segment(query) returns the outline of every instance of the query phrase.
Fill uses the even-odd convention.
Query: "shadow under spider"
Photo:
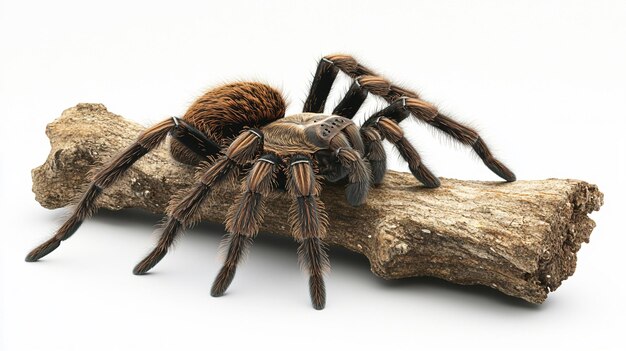
[[[332,266],[339,267],[346,267],[355,273],[362,274],[359,278],[371,281],[376,285],[389,289],[413,290],[417,299],[420,295],[420,291],[440,291],[452,292],[455,296],[472,298],[480,300],[480,303],[488,302],[529,311],[539,311],[548,307],[549,301],[541,305],[535,304],[510,296],[488,287],[480,285],[460,285],[451,283],[439,278],[429,277],[414,277],[390,280],[386,280],[371,274],[369,260],[365,256],[336,245],[330,245],[329,252]],[[133,227],[150,227],[156,229],[164,216],[150,213],[146,211],[137,209],[125,209],[118,211],[100,209],[97,215],[93,217],[91,221],[128,228],[128,235],[133,235]],[[256,238],[252,250],[256,247],[261,251],[269,251],[273,252],[272,256],[289,253],[295,253],[298,245],[295,241],[287,237],[260,232]],[[185,236],[209,238],[212,246],[218,247],[224,233],[224,224],[204,222],[198,223],[194,228],[186,232]],[[140,235],[145,235],[143,230]],[[208,249],[202,246],[202,250]]]

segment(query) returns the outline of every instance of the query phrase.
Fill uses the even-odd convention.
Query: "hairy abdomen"
[[[260,127],[285,116],[286,105],[283,96],[275,89],[267,85],[256,82],[238,82],[217,87],[208,91],[193,103],[182,118],[204,133],[208,137],[222,146],[227,146],[230,141],[239,134],[244,127]],[[196,164],[203,159],[190,151],[178,141],[172,139],[171,148],[172,156],[178,161],[189,164]]]

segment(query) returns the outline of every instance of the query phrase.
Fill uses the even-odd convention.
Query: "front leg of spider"
[[[354,206],[358,206],[364,204],[367,198],[371,184],[372,179],[371,175],[371,171],[367,163],[363,159],[360,152],[352,148],[350,142],[345,134],[340,133],[330,140],[329,147],[346,171],[348,183],[345,190],[347,202]]]
[[[140,262],[135,266],[133,273],[137,275],[145,274],[159,262],[166,254],[180,232],[194,223],[198,218],[200,208],[206,200],[214,187],[222,184],[236,177],[240,166],[254,159],[262,149],[263,141],[263,135],[259,130],[250,129],[241,133],[239,137],[230,145],[225,154],[221,157],[204,172],[193,187],[189,189],[181,199],[168,208],[168,216],[161,235],[155,248]]]
[[[328,218],[323,205],[319,197],[320,187],[315,178],[311,159],[302,155],[291,156],[288,172],[287,190],[292,199],[289,215],[289,220],[294,238],[299,242],[298,255],[301,266],[309,275],[309,287],[312,304],[315,309],[320,310],[325,307],[326,295],[323,274],[329,270],[329,259],[322,241],[326,235],[328,224]]]
[[[222,296],[228,288],[234,277],[238,265],[257,234],[262,223],[265,211],[266,198],[276,186],[276,179],[281,161],[279,157],[274,154],[266,154],[258,159],[247,176],[242,188],[243,192],[236,200],[227,213],[226,226],[227,234],[222,243],[222,247],[227,248],[225,260],[223,265],[214,281],[211,290],[211,295],[215,297]]]
[[[105,189],[117,181],[135,162],[162,143],[169,133],[180,141],[190,145],[188,140],[193,139],[199,146],[191,150],[199,155],[198,156],[206,159],[219,151],[218,145],[186,122],[176,117],[171,117],[153,126],[140,134],[136,141],[117,155],[98,172],[93,177],[91,182],[70,216],[51,238],[31,251],[26,258],[26,262],[34,262],[49,254],[60,246],[61,241],[66,240],[74,234],[85,220],[94,214],[98,209],[96,201]]]

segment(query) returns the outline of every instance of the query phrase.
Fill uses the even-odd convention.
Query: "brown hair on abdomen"
[[[220,86],[209,90],[195,101],[189,108],[182,118],[191,124],[210,138],[224,147],[227,142],[235,138],[244,127],[260,127],[285,116],[286,106],[285,100],[279,91],[265,84],[256,82],[238,82]],[[179,161],[190,164],[196,164],[202,159],[175,140],[171,141],[171,152],[173,157]]]

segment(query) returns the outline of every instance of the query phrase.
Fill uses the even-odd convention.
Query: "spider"
[[[386,172],[386,156],[382,142],[386,139],[395,146],[417,180],[428,188],[438,187],[441,183],[421,161],[418,152],[407,140],[399,123],[411,116],[431,125],[464,144],[471,146],[489,169],[508,182],[516,181],[515,175],[503,164],[494,157],[478,133],[446,116],[412,91],[395,85],[347,55],[337,54],[324,57],[320,60],[302,113],[285,117],[286,103],[280,93],[270,86],[256,82],[238,82],[217,87],[208,91],[193,103],[182,118],[173,117],[160,122],[141,133],[134,143],[114,157],[92,176],[90,184],[70,216],[51,238],[30,252],[25,259],[29,262],[36,261],[52,252],[78,229],[82,222],[96,211],[98,196],[123,175],[133,163],[171,137],[170,151],[173,158],[182,163],[201,166],[195,184],[170,200],[165,220],[156,247],[132,270],[135,275],[144,275],[165,256],[179,233],[197,221],[200,208],[216,187],[241,179],[241,192],[228,211],[225,221],[226,234],[222,243],[226,249],[225,260],[211,288],[211,296],[222,296],[233,280],[237,266],[258,232],[264,217],[266,199],[276,190],[282,190],[290,196],[291,204],[288,216],[293,236],[299,243],[298,255],[301,265],[308,274],[311,301],[314,309],[324,309],[326,300],[324,276],[330,265],[323,240],[328,229],[328,219],[319,197],[322,182],[345,183],[346,200],[356,207],[365,202],[370,187],[381,183]],[[330,90],[340,70],[352,78],[352,85],[330,115],[323,112]],[[387,107],[373,114],[359,128],[352,120],[370,93],[388,101]]]

